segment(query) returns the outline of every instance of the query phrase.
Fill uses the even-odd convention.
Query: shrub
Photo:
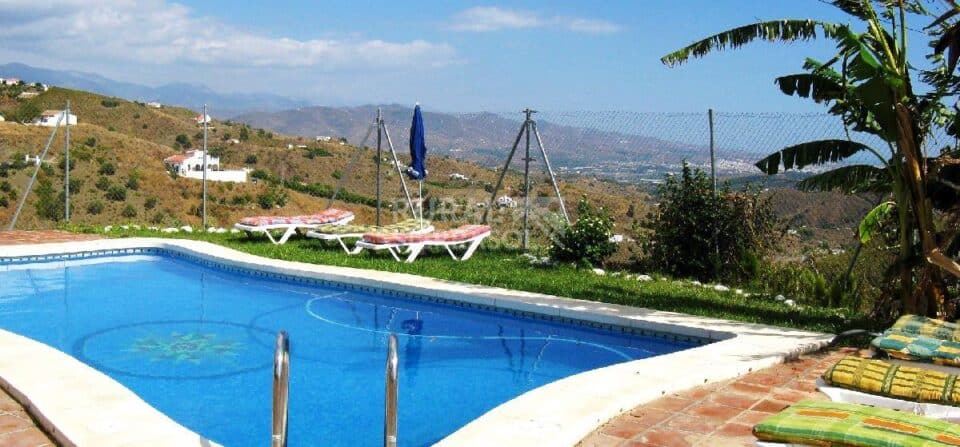
[[[113,186],[111,181],[106,177],[100,176],[94,186],[99,190],[104,191],[108,190]]]
[[[61,157],[58,163],[58,169],[62,171],[64,171],[66,166],[66,157]],[[75,169],[76,165],[76,161],[75,159],[71,159],[70,164],[70,170],[72,171]]]
[[[107,191],[106,198],[113,201],[121,202],[126,200],[126,189],[120,186],[115,185],[110,187]]]
[[[578,204],[579,219],[572,225],[566,226],[561,233],[556,236],[550,248],[550,254],[553,259],[562,262],[573,262],[583,265],[591,265],[602,264],[604,260],[614,253],[617,245],[611,241],[613,226],[614,222],[610,216],[601,208],[595,210],[584,198]]]
[[[95,147],[97,142],[96,138],[94,137],[89,137],[84,141],[84,145],[88,146],[89,147]]]
[[[112,99],[103,99],[105,100],[101,100],[101,104],[103,107],[110,108],[114,108],[119,106],[120,102],[116,100]]]
[[[647,217],[646,227],[653,232],[644,245],[650,267],[677,276],[694,277],[705,280],[726,279],[745,279],[756,275],[760,257],[774,242],[774,230],[778,223],[770,204],[748,187],[738,192],[731,191],[728,184],[715,193],[712,180],[700,169],[693,169],[685,163],[680,176],[667,176],[665,183],[659,188],[660,204],[658,210]]]
[[[253,154],[249,154],[245,159],[245,164],[256,164],[258,161],[257,156]]]
[[[241,141],[245,141],[249,140],[249,133],[248,128],[246,125],[242,126],[239,133],[239,138],[237,138]]]
[[[111,176],[115,174],[116,170],[116,166],[112,162],[106,161],[101,164],[98,173],[101,175],[106,175]]]
[[[149,125],[148,127],[148,124],[144,123],[143,125],[142,123],[142,129],[148,129]]]
[[[287,192],[282,187],[275,187],[257,196],[257,202],[262,209],[269,209],[275,206],[281,207],[286,205],[288,198]]]
[[[69,182],[70,190],[70,194],[73,195],[80,193],[84,182],[80,179],[75,178],[71,178]]]
[[[312,159],[318,157],[329,157],[333,155],[332,153],[327,150],[323,148],[309,148],[305,150],[304,156],[307,158]]]
[[[56,194],[51,182],[48,178],[44,177],[39,180],[36,188],[34,192],[36,196],[35,206],[37,215],[41,218],[58,222],[64,217],[64,193]]]
[[[132,205],[128,204],[123,208],[122,212],[121,210],[121,215],[126,218],[133,218],[137,216],[137,211]]]
[[[128,179],[126,183],[126,188],[135,191],[139,189],[139,176],[135,175],[131,175]]]
[[[338,170],[334,170],[331,175],[334,179],[341,179],[342,175],[342,171]]]
[[[9,206],[9,201],[6,196],[0,196],[0,207],[1,207],[5,208]]]
[[[145,200],[144,205],[145,210],[150,210],[156,207],[158,200],[156,197],[149,197]]]
[[[104,209],[104,203],[98,200],[95,200],[87,205],[86,210],[89,214],[93,215],[97,215],[101,214]]]
[[[9,181],[5,180],[4,181],[0,181],[0,191],[5,192],[9,192],[13,189],[11,184]]]

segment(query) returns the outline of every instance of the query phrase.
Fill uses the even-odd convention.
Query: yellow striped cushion
[[[957,388],[957,375],[934,370],[898,365],[879,360],[867,359],[849,356],[842,359],[825,371],[822,378],[826,383],[830,385],[898,399],[919,402],[929,402],[960,407],[960,392]]]

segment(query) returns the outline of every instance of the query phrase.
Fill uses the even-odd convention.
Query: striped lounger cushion
[[[953,341],[890,330],[871,341],[872,346],[887,353],[891,357],[900,359],[926,361],[949,366],[960,366],[960,343]]]
[[[353,213],[349,211],[332,208],[315,214],[310,215],[290,216],[260,216],[248,217],[241,219],[240,223],[245,225],[254,226],[281,225],[299,224],[300,225],[317,225],[326,224],[342,220],[353,215]]]
[[[913,402],[924,402],[955,406],[960,405],[960,389],[956,389],[957,375],[935,370],[898,365],[883,361],[850,356],[842,359],[825,371],[822,378],[828,385]]]
[[[892,331],[924,336],[948,341],[960,342],[960,325],[951,322],[915,315],[903,315],[890,327],[889,331]]]
[[[380,233],[405,233],[412,232],[431,225],[430,221],[420,221],[416,219],[406,219],[406,220],[393,224],[379,227],[375,225],[323,225],[313,230],[319,233],[334,235],[347,234]]]
[[[760,441],[821,446],[882,447],[960,447],[960,425],[898,411],[861,405],[821,401],[803,400],[778,413],[763,420],[752,429],[754,434]]]
[[[486,225],[465,225],[458,228],[454,229],[423,234],[392,234],[372,233],[363,235],[363,241],[375,244],[400,244],[433,242],[452,242],[463,241],[471,239],[486,233],[490,232],[490,227]]]

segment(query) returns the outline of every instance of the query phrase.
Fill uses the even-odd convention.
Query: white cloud
[[[0,3],[0,39],[7,48],[76,60],[90,57],[113,62],[135,62],[147,64],[168,64],[180,62],[205,65],[249,65],[273,67],[313,67],[330,70],[407,65],[441,66],[456,62],[456,52],[450,45],[419,40],[395,42],[354,38],[300,40],[284,37],[275,37],[248,31],[214,20],[196,16],[189,8],[162,0],[133,1],[129,0],[114,0],[91,2],[82,0],[42,1],[6,0]]]
[[[460,12],[454,16],[450,28],[457,31],[484,32],[509,29],[552,28],[575,32],[595,34],[608,34],[620,31],[621,27],[613,22],[597,19],[560,16],[545,16],[532,11],[514,10],[496,7],[474,7]]]

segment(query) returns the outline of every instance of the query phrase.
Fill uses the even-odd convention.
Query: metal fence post
[[[711,172],[711,178],[713,182],[713,191],[715,195],[717,191],[716,159],[715,156],[715,143],[714,120],[713,108],[708,109],[709,133],[710,160]]]

